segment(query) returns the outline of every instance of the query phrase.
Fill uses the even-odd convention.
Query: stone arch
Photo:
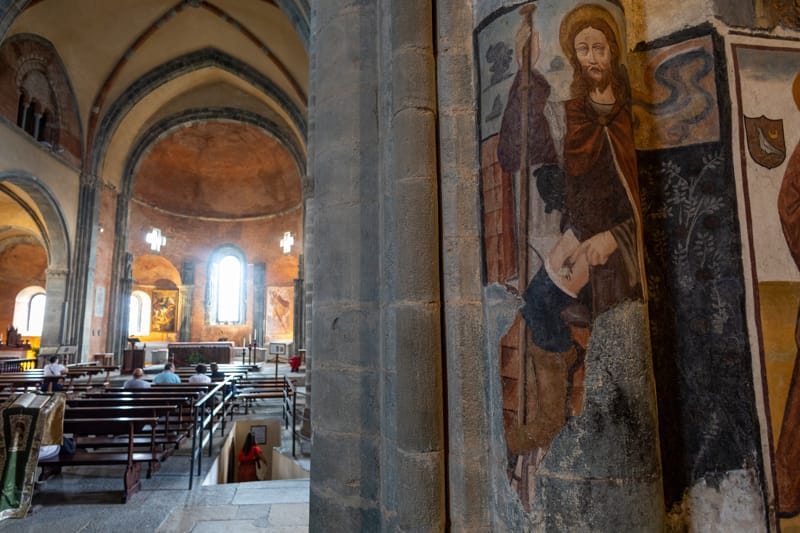
[[[123,195],[130,196],[136,169],[149,148],[161,138],[186,125],[192,123],[219,120],[238,122],[258,127],[281,143],[287,150],[295,162],[300,176],[305,174],[306,167],[305,152],[303,148],[290,131],[265,116],[250,111],[227,107],[189,109],[167,117],[161,120],[152,126],[137,140],[126,162],[122,177],[121,190]]]
[[[303,43],[306,49],[308,49],[310,32],[309,27],[310,6],[308,0],[303,0],[299,3],[292,0],[276,0],[275,4],[284,12]],[[24,9],[38,0],[2,0],[0,3],[0,38],[4,36],[13,23],[16,18]]]
[[[54,46],[50,41],[36,34],[22,33],[11,36],[0,45],[0,113],[23,129],[37,141],[52,150],[55,155],[74,166],[80,166],[84,156],[83,133],[75,91],[62,60]]]
[[[104,154],[117,128],[126,115],[139,101],[158,87],[183,75],[199,69],[213,67],[229,72],[249,83],[273,100],[288,114],[293,124],[302,135],[305,143],[306,131],[306,118],[301,110],[277,84],[249,65],[215,48],[206,48],[173,59],[150,71],[138,79],[118,98],[113,102],[103,118],[91,143],[90,169],[91,175],[97,175],[102,167]]]
[[[48,266],[46,272],[46,288],[47,296],[45,312],[45,323],[41,338],[42,346],[61,344],[63,334],[64,310],[70,277],[71,250],[69,236],[65,217],[54,194],[41,180],[28,173],[16,171],[0,172],[0,182],[10,183],[20,188],[29,196],[38,209],[40,216],[21,198],[17,197],[16,201],[31,214],[41,232],[48,260]]]

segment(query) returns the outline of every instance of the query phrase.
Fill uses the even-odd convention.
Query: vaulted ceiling
[[[0,28],[7,27],[4,39],[32,36],[53,45],[74,93],[73,100],[81,131],[82,171],[99,177],[105,184],[148,205],[176,214],[225,218],[265,216],[301,207],[300,179],[305,170],[306,122],[309,63],[307,53],[309,6],[306,0],[16,0],[0,21]],[[0,191],[3,212],[8,221],[0,230],[5,236],[30,235],[43,242],[33,218],[17,202]],[[175,194],[178,189],[196,191],[193,197]]]

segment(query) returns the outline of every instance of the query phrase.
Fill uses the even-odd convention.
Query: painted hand
[[[585,254],[589,265],[593,266],[605,264],[612,253],[617,250],[618,246],[616,241],[611,232],[607,231],[595,235],[580,244],[576,250],[571,255],[568,261],[574,263],[581,254]]]

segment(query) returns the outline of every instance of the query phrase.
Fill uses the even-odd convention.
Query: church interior
[[[283,360],[282,371],[303,379],[311,464],[303,522],[274,531],[800,531],[800,6],[788,0],[244,0],[0,0],[0,373],[39,372],[54,353],[69,365],[110,364],[120,381],[142,366],[147,380],[167,362],[235,364],[247,358]],[[43,513],[5,519],[0,501],[0,531],[49,530]],[[15,429],[3,420],[0,460],[7,478]],[[200,497],[182,488],[173,491],[186,517]],[[231,525],[271,531],[262,523],[230,514]],[[192,529],[174,516],[151,527]],[[270,490],[248,495],[253,505]],[[140,509],[134,494],[125,508]]]

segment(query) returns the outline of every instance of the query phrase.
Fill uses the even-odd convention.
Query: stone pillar
[[[96,258],[94,251],[96,245],[100,182],[97,177],[87,173],[81,174],[75,245],[71,281],[67,294],[67,327],[64,333],[65,343],[77,345],[79,360],[84,360],[88,352],[89,338],[89,329],[91,325],[92,299]]]
[[[125,253],[125,265],[124,276],[120,281],[121,304],[120,308],[119,319],[117,322],[111,322],[112,327],[117,333],[117,344],[111,344],[113,353],[115,354],[116,364],[122,364],[122,357],[127,344],[127,339],[130,334],[129,330],[130,316],[130,299],[132,294],[133,282],[133,274],[132,270],[133,262],[133,255],[129,253]]]
[[[437,115],[436,75],[433,42],[433,6],[431,0],[386,0],[381,3],[380,52],[379,121],[382,125],[381,214],[381,339],[382,377],[381,478],[387,529],[403,531],[437,531],[445,527],[443,395],[441,323],[441,298],[439,272],[439,229],[437,147],[436,137]]]
[[[183,261],[181,271],[181,284],[179,287],[180,315],[179,330],[179,342],[186,342],[191,341],[191,320],[193,303],[194,281],[194,263],[190,261]]]
[[[112,258],[108,325],[107,350],[116,354],[119,363],[127,342],[129,323],[130,304],[133,282],[133,255],[127,251],[128,236],[127,231],[127,220],[129,197],[123,193],[119,193],[117,197],[117,205],[114,232],[114,250]]]
[[[266,264],[262,262],[253,265],[253,332],[254,336],[262,346],[265,344],[265,329],[266,307]]]
[[[302,347],[305,351],[305,389],[306,395],[300,432],[301,438],[301,452],[305,455],[310,455],[312,450],[311,405],[312,401],[313,359],[313,351],[311,347],[312,331],[311,327],[312,321],[313,282],[305,259],[313,256],[314,228],[314,188],[312,176],[305,176],[303,180],[304,214],[303,253],[301,263],[303,267],[303,299],[302,303],[303,307]],[[313,124],[313,116],[308,123]]]
[[[303,265],[304,257],[302,253],[299,258],[298,273],[298,277],[293,280],[294,292],[294,305],[293,334],[295,351],[305,346],[303,335],[304,317],[304,263]]]
[[[45,302],[45,313],[40,345],[43,346],[55,346],[62,343],[62,335],[65,318],[66,304],[65,304],[67,289],[68,271],[63,269],[58,269],[48,268],[46,271],[46,276],[45,291],[47,296]]]
[[[493,383],[492,361],[487,358],[481,278],[479,191],[475,168],[479,168],[475,133],[475,104],[478,100],[471,64],[474,60],[472,3],[461,0],[438,0],[436,6],[437,66],[441,196],[443,296],[446,319],[443,324],[446,347],[446,372],[447,388],[449,520],[453,531],[499,531],[500,527],[492,527],[491,468],[487,452],[492,444],[490,429],[495,422],[488,397]]]
[[[315,181],[314,240],[326,245],[314,248],[309,270],[315,286],[312,308],[312,346],[320,347],[314,353],[313,446],[326,452],[315,456],[312,469],[311,530],[442,530],[445,526],[443,399],[441,356],[435,70],[432,21],[433,7],[429,0],[384,0],[354,4],[345,0],[324,1],[316,4],[312,30],[311,107],[310,169]]]
[[[379,298],[381,282],[379,272],[379,174],[377,104],[378,78],[376,50],[377,44],[378,9],[375,1],[355,3],[349,0],[316,0],[312,2],[310,102],[309,171],[314,179],[314,207],[310,210],[315,240],[326,245],[312,247],[308,269],[313,282],[311,349],[320,348],[314,353],[313,448],[325,451],[315,455],[311,474],[310,531],[381,531],[382,527],[380,447],[380,351]]]

